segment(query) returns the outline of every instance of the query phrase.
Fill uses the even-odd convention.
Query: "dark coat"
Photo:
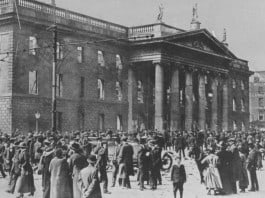
[[[42,156],[40,161],[40,165],[42,168],[42,180],[43,194],[43,198],[50,198],[50,174],[49,167],[50,163],[53,158],[54,154],[53,151],[49,151],[51,152],[44,152]]]
[[[130,175],[134,175],[133,164],[133,148],[130,144],[126,143],[125,143],[123,144],[122,145],[119,153],[118,162],[120,164],[124,164],[125,166],[126,174],[130,176]]]
[[[256,170],[257,166],[257,159],[258,161],[257,153],[255,149],[251,150],[248,156],[247,161],[247,169],[250,170]]]
[[[148,169],[150,165],[149,166],[150,162],[150,156],[147,156],[147,153],[151,151],[143,145],[142,144],[138,152],[137,157],[138,168],[143,170],[148,171]]]
[[[221,179],[223,185],[223,189],[226,194],[230,194],[233,193],[232,186],[232,181],[233,177],[232,172],[232,158],[233,156],[231,152],[232,151],[222,150],[216,155],[219,157],[220,165],[219,163],[218,168]]]
[[[54,158],[53,158],[50,164],[49,168],[51,175],[51,183],[50,194],[50,198],[72,198],[72,192],[70,182],[71,184],[70,180],[71,178],[69,174],[69,169],[67,161],[64,158],[62,159],[56,157]]]
[[[238,181],[240,179],[240,175],[242,171],[241,168],[241,161],[238,149],[236,149],[238,148],[234,146],[231,148],[232,156],[232,160],[231,164],[232,168],[233,179],[234,181]]]
[[[33,193],[35,190],[33,174],[33,170],[29,162],[29,152],[28,154],[27,150],[21,150],[19,156],[18,160],[21,171],[20,175],[17,181],[17,192],[20,193]]]
[[[173,183],[182,182],[180,183],[185,183],[186,181],[186,173],[184,165],[180,165],[180,167],[176,166],[178,165],[173,165],[171,173],[171,180]]]
[[[77,153],[75,153],[70,156],[69,161],[70,173],[72,176],[73,181],[72,185],[73,193],[73,198],[81,198],[82,195],[80,189],[77,184],[80,171],[88,165],[86,158],[84,155]]]
[[[95,167],[89,166],[83,169],[82,169],[79,175],[78,185],[79,185],[82,192],[82,197],[85,198],[102,198],[100,186],[97,170]]]
[[[156,169],[160,170],[160,169],[162,165],[161,155],[162,149],[159,147],[155,147],[152,151],[151,149],[150,155],[151,165],[151,169]]]
[[[179,149],[184,149],[186,146],[186,141],[184,137],[182,136],[180,136],[176,138],[175,143],[175,147],[176,151],[181,150]]]

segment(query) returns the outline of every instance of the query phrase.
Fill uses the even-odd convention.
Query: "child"
[[[179,189],[180,194],[180,198],[183,198],[183,186],[186,181],[186,174],[184,165],[181,164],[181,159],[178,155],[175,160],[175,163],[172,168],[171,176],[171,180],[173,183],[173,190],[174,198],[176,198],[176,194]]]

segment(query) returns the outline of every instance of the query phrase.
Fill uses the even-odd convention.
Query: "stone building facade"
[[[160,131],[164,129],[180,130],[209,129],[216,131],[239,129],[245,129],[249,127],[249,79],[250,73],[247,61],[237,58],[228,48],[225,42],[221,42],[214,37],[205,29],[200,29],[200,24],[196,18],[192,20],[191,29],[186,31],[162,23],[158,23],[135,27],[127,27],[101,20],[32,0],[5,0],[0,2],[0,37],[1,41],[0,82],[0,127],[2,131],[11,133],[18,129],[26,132],[35,130],[35,112],[39,112],[41,116],[38,122],[40,130],[49,130],[51,125],[52,53],[53,38],[49,27],[56,22],[58,31],[57,55],[58,59],[57,76],[57,128],[63,131],[92,129],[97,130],[107,129],[131,131],[146,129],[156,129]]]
[[[250,82],[250,122],[253,128],[261,128],[265,129],[265,71],[256,71],[252,77],[251,75]]]

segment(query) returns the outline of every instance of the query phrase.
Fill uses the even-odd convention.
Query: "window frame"
[[[83,63],[84,61],[84,47],[80,46],[78,46],[77,49],[77,54],[78,52],[77,57],[77,62],[79,63]]]
[[[38,81],[38,71],[36,70],[32,70],[27,74],[29,74],[28,78],[29,82],[29,91],[27,92],[31,95],[37,95],[39,94]],[[33,83],[30,83],[30,76],[31,72],[33,75],[35,72],[34,83],[35,91],[33,91],[33,87],[30,87],[30,85]]]
[[[100,79],[97,79],[98,87],[97,86],[98,94],[98,99],[100,100],[104,100],[105,98],[105,91],[104,84],[104,80]]]
[[[105,56],[103,51],[99,50],[97,52],[98,60],[97,61],[99,66],[104,67],[105,67]]]

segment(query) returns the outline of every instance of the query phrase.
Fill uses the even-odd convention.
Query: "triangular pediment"
[[[191,31],[183,33],[168,37],[167,38],[166,40],[174,43],[180,45],[188,47],[192,49],[195,49],[203,51],[214,54],[216,54],[224,56],[228,58],[232,58],[233,59],[237,57],[221,42],[205,29],[201,29],[199,30]]]

